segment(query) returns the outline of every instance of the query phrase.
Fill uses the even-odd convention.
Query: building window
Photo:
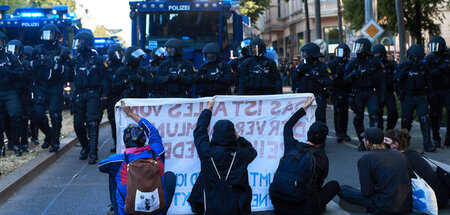
[[[328,44],[338,44],[339,42],[339,31],[338,27],[326,27],[325,29],[324,27],[325,36],[325,40],[327,43]]]
[[[281,18],[281,0],[278,0],[278,18]]]
[[[304,44],[305,40],[304,42],[304,32],[300,32],[297,34],[298,46],[298,52],[296,53],[301,53],[301,48]]]

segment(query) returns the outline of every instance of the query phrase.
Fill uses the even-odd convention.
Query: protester
[[[187,201],[190,203],[192,211],[197,214],[203,214],[206,206],[204,199],[210,208],[213,203],[228,204],[229,202],[208,198],[213,191],[219,179],[218,172],[221,178],[231,187],[232,195],[236,201],[238,208],[238,214],[250,214],[251,210],[252,191],[249,184],[247,168],[258,154],[249,141],[238,135],[232,122],[228,120],[220,120],[214,125],[212,139],[209,139],[208,130],[215,101],[213,98],[208,104],[206,109],[202,111],[197,122],[197,126],[194,132],[194,141],[201,164],[201,170],[197,180],[194,185],[190,196]],[[213,205],[219,207],[224,205]],[[224,210],[229,208],[222,207]],[[226,201],[232,201],[230,198]]]
[[[288,159],[287,154],[291,152],[299,153],[302,150],[310,150],[313,154],[314,164],[312,178],[304,180],[309,181],[312,189],[307,193],[302,193],[307,196],[300,197],[301,201],[287,201],[283,194],[277,191],[276,187],[271,185],[270,194],[271,199],[277,214],[321,214],[326,208],[326,204],[338,193],[340,188],[338,182],[334,181],[330,181],[324,186],[322,186],[328,174],[329,164],[328,158],[322,147],[325,142],[328,132],[328,128],[324,122],[318,121],[314,122],[309,129],[307,135],[308,140],[305,144],[294,139],[293,132],[293,128],[300,118],[306,114],[306,111],[315,99],[309,96],[302,109],[301,107],[286,123],[284,127],[284,144],[285,150],[283,159]],[[286,167],[282,167],[283,162],[280,162],[277,172]],[[301,156],[307,156],[307,153],[302,153]],[[286,182],[285,187],[289,186]]]
[[[339,194],[340,200],[339,205],[344,209],[357,212],[367,212],[378,214],[400,214],[409,212],[412,208],[412,198],[411,179],[412,173],[405,157],[399,152],[395,150],[388,150],[383,143],[384,137],[381,129],[373,127],[368,129],[362,134],[365,146],[370,152],[362,156],[358,162],[358,167],[361,190],[349,186],[343,185]],[[363,207],[358,209],[358,205]],[[362,208],[363,211],[357,210]]]
[[[392,129],[385,132],[384,137],[384,143],[390,146],[390,148],[400,151],[404,154],[409,164],[417,175],[425,180],[428,185],[432,188],[436,196],[439,209],[440,208],[444,208],[448,203],[450,197],[439,178],[425,159],[416,151],[408,148],[409,133],[407,129]]]
[[[159,165],[160,171],[164,172],[165,153],[161,137],[157,129],[147,120],[133,113],[129,107],[121,100],[122,110],[138,124],[130,124],[124,131],[123,140],[125,144],[126,148],[125,152],[130,163],[138,159],[152,158],[152,149],[163,165]],[[122,215],[127,214],[124,209],[125,207],[125,198],[127,194],[127,165],[125,161],[125,154],[115,154],[100,162],[98,167],[100,171],[115,177],[115,184],[110,184],[110,188],[116,186],[115,192],[111,194],[113,200],[115,196],[117,206],[116,211]],[[174,194],[176,183],[176,175],[172,172],[166,172],[162,177],[163,186],[165,195],[165,209],[161,212],[156,214],[166,214],[172,200]],[[148,136],[148,144],[146,144],[147,140]]]

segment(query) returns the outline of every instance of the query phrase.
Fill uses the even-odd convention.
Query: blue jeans
[[[341,185],[340,190],[339,197],[344,200],[351,204],[359,205],[367,208],[369,212],[373,213],[377,213],[381,212],[376,206],[370,198],[363,196],[360,190],[346,185]]]

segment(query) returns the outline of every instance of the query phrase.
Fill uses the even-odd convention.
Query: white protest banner
[[[307,98],[313,94],[286,94],[284,95],[249,96],[216,96],[210,128],[220,119],[227,119],[233,122],[239,135],[246,138],[259,153],[248,169],[249,175],[249,182],[253,192],[251,201],[252,211],[274,210],[268,193],[269,187],[284,151],[283,136],[283,128],[285,123],[298,109],[302,107]],[[173,200],[168,214],[188,214],[192,213],[190,206],[187,201],[191,190],[198,176],[200,169],[200,162],[194,145],[193,134],[198,117],[212,98],[185,99],[174,98],[172,99],[124,99],[126,105],[131,107],[133,112],[148,120],[158,129],[163,141],[165,149],[165,170],[174,172],[177,177],[177,184]],[[315,120],[315,104],[308,109],[306,116],[301,118],[294,128],[294,137],[300,141],[306,141],[307,130]],[[118,103],[115,110],[118,146],[117,152],[122,153],[124,148],[122,132],[128,124],[135,123],[131,118],[127,117],[119,107],[120,103]]]

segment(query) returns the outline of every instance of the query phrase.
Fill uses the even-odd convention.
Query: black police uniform
[[[233,84],[233,80],[234,76],[229,65],[222,61],[222,57],[220,53],[220,49],[217,44],[213,43],[208,43],[203,50],[206,62],[201,65],[197,73],[197,86],[198,94],[202,97],[218,95],[226,95],[231,94],[231,85]]]
[[[381,95],[380,98],[384,98],[385,83],[382,71],[383,69],[379,61],[370,56],[369,55],[371,47],[370,40],[362,38],[355,42],[354,52],[359,52],[357,58],[350,60],[346,67],[345,72],[344,80],[352,86],[351,105],[352,108],[355,113],[355,117],[353,122],[359,141],[359,145],[358,150],[365,150],[364,143],[362,142],[363,138],[361,135],[364,131],[364,126],[363,122],[364,118],[364,110],[366,105],[369,113],[369,123],[370,127],[378,127],[379,95]],[[377,95],[378,91],[380,94]]]
[[[31,65],[36,73],[35,85],[36,84],[33,107],[33,115],[40,129],[45,135],[46,137],[42,146],[44,148],[51,146],[49,151],[54,152],[58,151],[59,147],[59,140],[62,124],[62,112],[64,105],[63,89],[64,81],[64,73],[67,69],[67,63],[71,56],[69,51],[58,44],[59,35],[47,40],[42,40],[44,43],[35,47],[36,54],[35,58],[31,61]],[[41,30],[41,35],[48,31],[60,35],[57,27],[52,24],[44,26]],[[46,113],[47,107],[48,108],[52,125],[50,129]]]
[[[35,118],[31,116],[33,107],[33,99],[35,91],[35,78],[36,74],[34,70],[31,66],[30,64],[30,60],[34,59],[35,53],[34,48],[30,46],[24,46],[23,56],[22,61],[25,68],[25,72],[28,80],[28,85],[27,85],[30,93],[29,96],[29,101],[27,109],[28,109],[28,114],[30,122],[29,127],[30,134],[31,138],[31,142],[35,143],[37,146],[39,143],[38,136],[39,128]],[[47,123],[48,125],[48,120]]]
[[[150,57],[152,58],[149,65],[149,69],[147,79],[149,80],[153,80],[153,86],[150,92],[150,93],[149,97],[154,98],[162,98],[164,94],[164,87],[160,85],[156,82],[156,78],[158,70],[158,69],[161,64],[165,59],[164,53],[164,49],[161,47],[153,49]]]
[[[250,49],[251,57],[243,61],[239,69],[239,76],[238,95],[254,95],[277,94],[282,94],[281,77],[279,71],[276,64],[274,60],[264,56],[266,49],[265,43],[259,38],[256,38],[251,41],[250,45]]]
[[[167,51],[168,48],[173,48],[173,51],[167,54],[169,58],[160,65],[155,78],[158,85],[164,87],[164,93],[163,97],[170,98],[189,98],[193,96],[191,90],[195,81],[195,70],[193,66],[189,61],[182,58],[183,49],[182,48],[182,42],[177,39],[171,39],[166,42],[165,46]]]
[[[81,32],[74,37],[74,47],[80,54],[73,59],[73,70],[67,73],[67,77],[68,81],[73,81],[76,88],[74,102],[74,129],[77,135],[79,141],[82,147],[80,154],[80,160],[87,159],[89,152],[89,164],[94,164],[98,159],[97,151],[98,143],[99,122],[102,114],[101,104],[101,98],[107,97],[109,92],[108,80],[108,76],[106,68],[107,63],[103,61],[103,58],[91,49],[94,44],[94,38],[89,32]],[[85,133],[87,129],[88,134]]]
[[[337,139],[338,142],[347,141],[351,141],[351,140],[347,133],[348,123],[349,96],[352,87],[343,80],[345,73],[345,68],[348,62],[350,55],[350,51],[349,47],[345,44],[339,44],[335,52],[337,58],[331,62],[330,61],[329,67],[332,72],[333,81],[332,86],[332,98],[334,114],[334,122]]]
[[[21,104],[21,113],[22,119],[19,138],[19,142],[22,152],[28,152],[28,130],[29,112],[29,108],[31,101],[31,87],[30,82],[31,84],[33,74],[31,74],[32,71],[29,66],[29,59],[24,59],[23,52],[23,47],[21,42],[17,40],[11,40],[8,44],[8,52],[9,52],[15,55],[20,59],[24,66],[25,71],[25,75],[19,79],[16,80],[16,85],[17,91]]]
[[[24,72],[24,68],[22,64],[18,58],[14,55],[10,53],[5,53],[5,47],[7,39],[5,35],[0,32],[0,40],[2,40],[0,46],[0,110],[4,110],[0,114],[0,122],[5,122],[6,115],[10,117],[11,136],[8,145],[11,145],[16,154],[20,156],[22,154],[21,150],[19,146],[19,138],[22,120],[21,115],[21,104],[16,88],[16,81],[21,78],[23,78]],[[0,156],[3,154],[4,146],[3,140],[0,144]]]
[[[234,94],[237,94],[239,87],[238,88],[240,74],[239,73],[239,67],[241,66],[242,62],[251,57],[249,51],[249,46],[252,39],[253,38],[246,38],[240,43],[241,52],[240,52],[242,56],[239,57],[231,60],[227,63],[231,66],[232,71],[234,75],[234,83],[233,81],[234,89]]]
[[[146,52],[136,46],[130,46],[125,52],[125,58],[126,66],[122,67],[118,70],[118,76],[124,77],[123,78],[120,85],[119,83],[115,83],[119,85],[119,89],[123,89],[122,93],[120,97],[123,98],[148,98],[148,92],[150,92],[153,84],[153,79],[149,78],[146,74],[148,74],[148,67],[144,67],[140,66],[142,60]],[[139,55],[139,56],[134,57],[131,55]]]
[[[380,104],[378,117],[379,121],[378,127],[383,130],[384,128],[384,123],[383,116],[384,108],[386,105],[387,115],[387,120],[386,131],[394,128],[398,120],[398,115],[396,99],[394,93],[395,87],[394,89],[395,84],[394,75],[396,67],[396,63],[387,59],[387,54],[385,49],[383,45],[377,44],[372,48],[372,52],[374,55],[379,54],[379,57],[374,57],[379,60],[383,68],[384,80],[386,81],[385,86],[386,86],[385,90],[384,101],[380,97],[379,106]]]
[[[442,110],[445,106],[447,113],[447,124],[445,140],[444,142],[445,146],[450,146],[450,137],[449,131],[450,123],[448,123],[450,119],[450,55],[446,46],[445,40],[439,36],[435,36],[430,40],[429,47],[432,52],[426,59],[428,65],[430,69],[431,81],[431,90],[429,96],[431,126],[433,139],[433,143],[438,147],[440,147],[441,138],[439,133],[442,116]]]
[[[109,91],[108,99],[106,107],[108,119],[110,123],[112,136],[113,140],[113,146],[110,151],[115,153],[117,144],[116,135],[116,126],[114,108],[116,103],[120,100],[120,96],[121,92],[114,88],[111,83],[111,87]],[[108,64],[107,71],[109,82],[112,83],[119,68],[123,67],[122,59],[124,55],[124,49],[118,44],[116,44],[111,46],[108,50]]]
[[[397,69],[397,73],[395,75],[395,80],[398,81],[399,85],[400,98],[402,107],[402,114],[401,127],[411,130],[414,110],[416,110],[419,119],[423,140],[424,150],[431,152],[436,150],[434,146],[431,142],[429,121],[427,95],[428,91],[430,74],[429,73],[429,69],[424,61],[422,61],[424,54],[423,48],[419,45],[415,44],[408,49],[407,53],[409,60],[399,65]]]
[[[306,63],[298,66],[292,75],[292,81],[295,82],[297,87],[296,92],[299,93],[313,93],[316,99],[317,107],[315,114],[316,120],[319,121],[326,122],[326,111],[327,91],[327,87],[331,86],[333,79],[331,75],[331,70],[324,63],[320,62],[318,58],[321,56],[320,52],[320,48],[314,43],[308,43],[303,46],[301,51],[303,52],[306,60]]]

